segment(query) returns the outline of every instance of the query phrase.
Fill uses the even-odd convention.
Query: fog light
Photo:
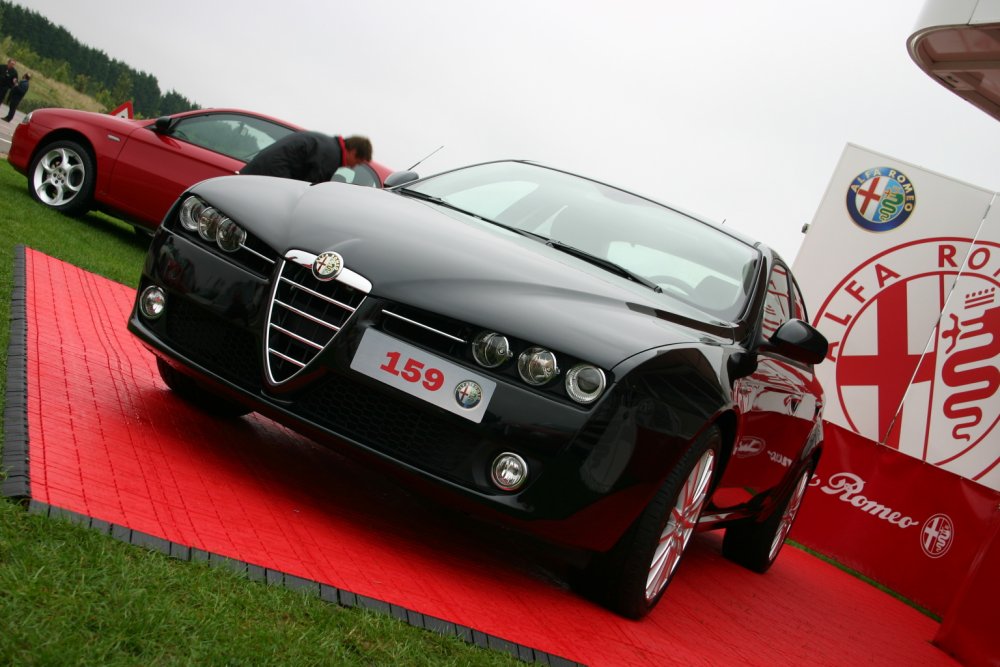
[[[139,305],[141,312],[147,319],[154,320],[161,316],[165,308],[165,294],[159,287],[151,286],[145,289],[140,296]]]
[[[219,211],[211,207],[207,207],[203,209],[198,217],[198,234],[205,240],[211,242],[216,240],[217,233],[219,224],[223,217]]]
[[[532,347],[521,353],[518,359],[518,367],[519,375],[526,383],[537,386],[543,385],[556,376],[559,372],[555,355],[551,352],[539,347]]]
[[[230,218],[225,217],[218,223],[216,243],[224,251],[229,252],[233,252],[239,249],[246,239],[246,232]]]
[[[502,334],[490,332],[482,332],[474,340],[472,346],[473,356],[477,363],[486,368],[495,368],[510,359],[512,355],[508,341]]]
[[[527,479],[528,472],[527,465],[523,458],[514,453],[506,452],[498,456],[494,461],[491,468],[491,477],[494,484],[499,488],[505,491],[512,491],[521,487]]]
[[[599,397],[605,388],[606,383],[605,376],[602,370],[594,366],[586,364],[579,364],[571,369],[566,376],[566,391],[573,400],[583,404],[591,403]]]

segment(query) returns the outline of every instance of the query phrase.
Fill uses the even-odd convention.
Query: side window
[[[765,300],[762,330],[765,338],[770,338],[784,322],[790,319],[790,306],[789,271],[781,264],[774,264],[768,284],[767,293]]]
[[[792,289],[792,294],[793,300],[792,304],[793,308],[792,313],[792,317],[806,321],[808,321],[807,314],[805,307],[804,300],[794,279],[791,280]]]
[[[354,167],[342,167],[338,168],[331,179],[333,181],[343,182],[356,185],[371,187],[381,187],[381,182],[376,172],[369,166],[365,164],[359,164]]]
[[[245,162],[249,160],[261,150],[280,138],[292,133],[294,130],[260,118],[235,114],[208,114],[182,118],[172,129],[171,136]]]

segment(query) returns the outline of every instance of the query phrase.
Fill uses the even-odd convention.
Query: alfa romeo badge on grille
[[[312,273],[318,280],[327,281],[334,279],[339,275],[343,267],[343,258],[339,253],[331,251],[326,251],[317,256],[312,265]]]

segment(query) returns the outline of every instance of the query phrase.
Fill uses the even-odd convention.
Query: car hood
[[[312,186],[304,182],[256,176],[226,176],[202,182],[193,190],[282,254],[292,249],[318,253],[329,249],[342,254],[345,266],[372,281],[372,295],[435,312],[570,353],[608,368],[633,355],[652,348],[696,340],[732,341],[732,324],[717,321],[697,309],[524,236],[437,205],[392,192],[331,182]]]

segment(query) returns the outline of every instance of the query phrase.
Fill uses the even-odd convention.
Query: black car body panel
[[[755,258],[743,271],[744,303],[725,313],[619,275],[528,235],[497,225],[480,215],[394,191],[246,176],[211,178],[191,188],[172,209],[153,238],[129,327],[157,356],[212,391],[288,424],[341,451],[357,453],[428,484],[456,503],[556,542],[599,552],[609,550],[635,521],[691,444],[712,425],[723,433],[722,468],[702,518],[703,529],[765,519],[794,482],[795,473],[815,465],[821,446],[822,395],[810,366],[781,353],[765,304],[787,267],[765,247],[746,244],[746,256]],[[373,341],[400,341],[400,348],[495,385],[479,422],[392,386],[352,366],[369,331]],[[284,284],[295,282],[316,291],[334,289],[345,308],[335,333],[302,368],[286,369],[267,349],[270,320]],[[246,252],[228,253],[177,223],[181,203],[193,194],[247,230]],[[559,358],[559,378],[539,387],[522,382],[515,361],[529,346],[549,349]],[[597,400],[584,405],[571,398],[562,378],[578,363],[602,368],[608,384]],[[477,364],[469,345],[484,330],[509,336],[513,360],[494,369]],[[329,250],[338,253],[363,288],[319,282],[306,262]],[[491,464],[500,452],[517,452],[530,472],[522,487],[506,492],[491,481]],[[151,286],[165,293],[164,315],[152,318],[141,314],[142,294]],[[781,297],[787,321],[797,306],[791,293]],[[712,230],[737,246],[745,242],[723,230]]]

